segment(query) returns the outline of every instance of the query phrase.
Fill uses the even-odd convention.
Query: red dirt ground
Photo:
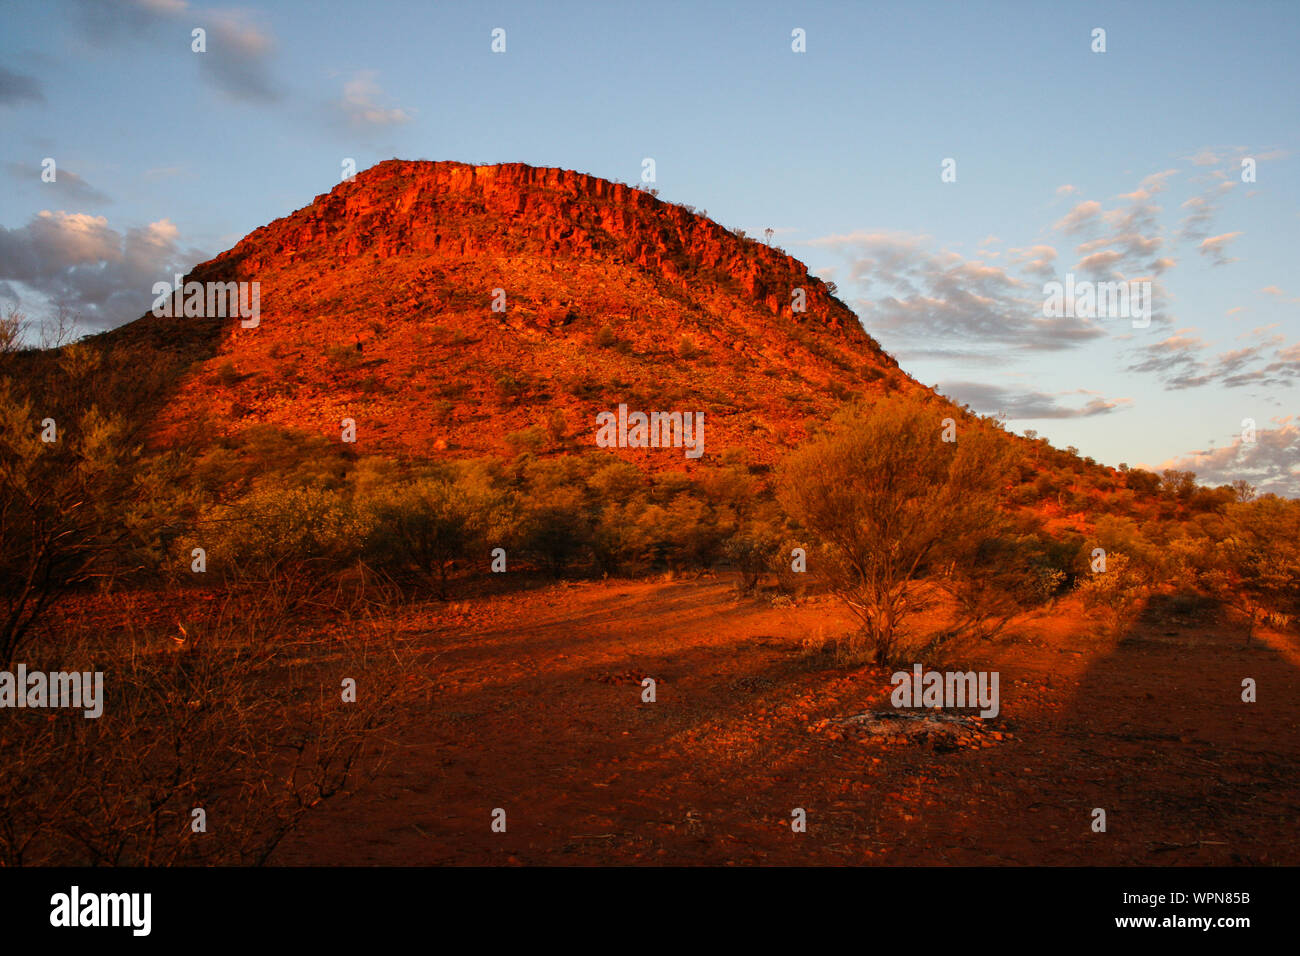
[[[277,851],[278,864],[911,864],[1183,865],[1300,863],[1300,678],[1296,637],[1269,633],[1246,646],[1242,626],[1211,613],[1192,620],[1150,605],[1127,634],[1103,638],[1072,604],[1033,619],[962,666],[1001,672],[1001,713],[981,745],[944,751],[927,744],[887,745],[810,729],[823,718],[889,707],[889,671],[875,667],[839,669],[799,653],[808,635],[845,630],[848,618],[829,598],[779,608],[762,599],[737,599],[728,581],[566,583],[439,608],[440,622],[403,621],[424,647],[431,697],[393,739],[394,758],[376,781],[314,817]],[[641,676],[657,678],[657,702],[642,703]],[[1241,702],[1242,678],[1257,680],[1259,703]],[[807,809],[807,833],[791,832],[791,809]],[[1107,833],[1091,832],[1092,809],[1106,809]],[[491,812],[506,809],[508,832],[491,832]]]

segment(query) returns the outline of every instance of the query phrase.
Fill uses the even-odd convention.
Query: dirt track
[[[738,601],[727,582],[607,582],[569,584],[437,609],[441,619],[404,621],[426,648],[431,698],[396,739],[397,755],[381,779],[317,816],[282,846],[274,861],[281,864],[994,864],[1300,864],[1300,653],[1295,638],[1271,634],[1247,647],[1240,626],[1212,616],[1186,621],[1151,604],[1129,634],[1101,639],[1071,605],[1029,622],[968,666],[1001,672],[1001,712],[980,746],[887,745],[813,728],[820,719],[889,707],[889,673],[881,668],[832,669],[799,656],[801,642],[821,627],[830,635],[848,623],[833,602],[778,608],[758,600]],[[1241,702],[1243,677],[1257,680],[1259,703]],[[791,809],[807,809],[808,832],[791,832]],[[657,702],[641,702],[643,675],[657,679]],[[1092,833],[1092,808],[1106,809],[1107,833]],[[491,832],[491,812],[506,809],[507,833]]]

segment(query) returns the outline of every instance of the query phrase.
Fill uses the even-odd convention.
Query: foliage
[[[878,662],[893,662],[906,619],[921,606],[914,586],[926,570],[941,576],[946,569],[976,561],[995,521],[1010,465],[1007,445],[987,423],[963,415],[955,443],[940,440],[947,407],[900,395],[883,399],[870,406],[852,406],[837,417],[837,430],[795,452],[781,469],[777,494],[787,513],[815,536],[830,585],[858,618],[862,637]]]

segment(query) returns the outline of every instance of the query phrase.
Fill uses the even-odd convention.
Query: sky
[[[63,306],[92,331],[135,320],[152,305],[152,287],[230,247],[251,230],[304,206],[339,183],[345,159],[362,169],[389,158],[555,166],[637,183],[650,157],[660,198],[694,206],[725,226],[763,234],[828,280],[908,373],[959,401],[1109,464],[1193,470],[1208,484],[1247,479],[1262,490],[1300,497],[1300,70],[1300,3],[670,3],[459,3],[317,0],[228,5],[175,0],[5,0],[0,12],[0,303],[42,320]],[[1049,285],[1121,282],[1149,290],[1149,321],[1121,315],[1045,315]]]

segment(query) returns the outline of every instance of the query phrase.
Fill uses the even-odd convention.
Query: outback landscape
[[[0,712],[0,861],[7,865],[468,864],[1296,865],[1299,861],[1300,502],[1238,482],[1206,483],[1190,471],[1106,465],[953,400],[911,378],[828,283],[778,247],[641,187],[556,168],[392,160],[378,163],[179,277],[176,309],[71,341],[10,308],[0,358],[0,646],[6,671],[103,673],[103,714]],[[897,701],[895,674],[919,670],[999,676],[997,707]],[[258,314],[195,306],[180,301],[193,282],[202,290],[257,286]],[[601,443],[601,417],[622,407],[670,418]],[[673,429],[697,421],[698,457]]]
[[[807,943],[845,913],[890,945],[968,946],[1170,929],[1196,934],[1289,928],[1300,849],[1300,98],[1300,4],[1257,0],[1239,9],[1201,0],[764,0],[324,3],[313,0],[4,0],[0,13],[0,918],[16,947],[56,952],[151,937],[173,947],[338,949],[445,937],[712,945]]]

